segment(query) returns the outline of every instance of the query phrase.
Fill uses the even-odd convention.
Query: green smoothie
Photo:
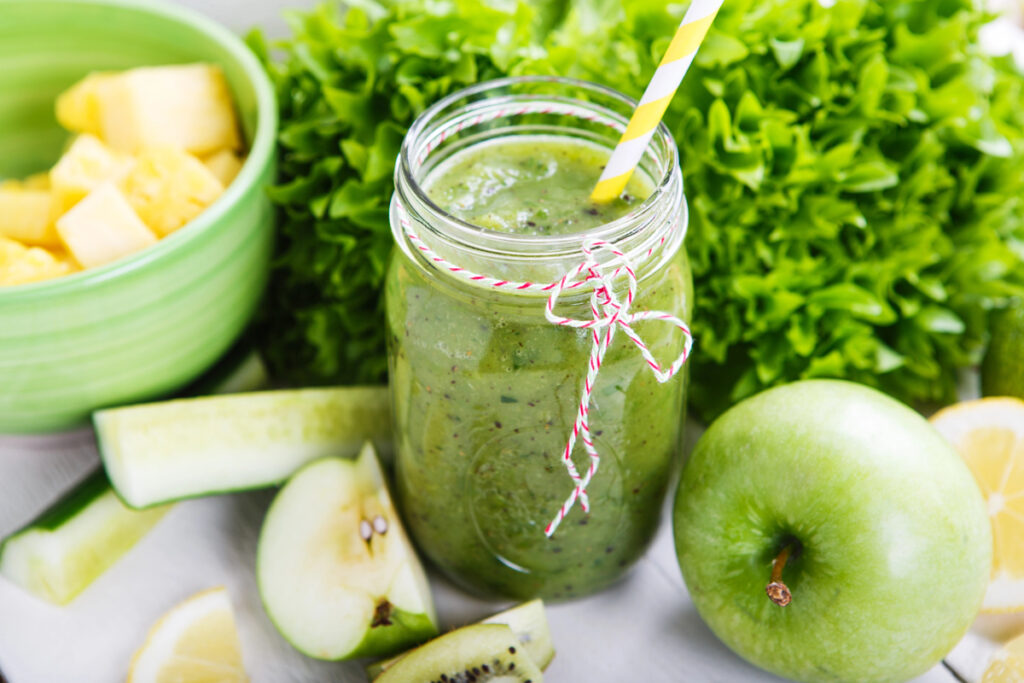
[[[620,331],[602,364],[591,403],[590,425],[603,461],[588,490],[592,511],[586,515],[577,504],[550,540],[543,530],[573,488],[560,457],[576,412],[592,342],[590,332],[552,325],[543,316],[544,299],[479,287],[426,268],[395,249],[386,288],[391,387],[397,438],[396,483],[408,529],[427,556],[456,582],[482,593],[517,598],[568,598],[593,592],[616,580],[643,553],[657,526],[666,488],[678,466],[685,391],[684,376],[660,385],[636,348]],[[455,215],[490,230],[533,235],[563,234],[589,230],[623,214],[652,191],[652,182],[641,174],[614,205],[595,206],[587,199],[609,151],[587,143],[542,136],[516,136],[468,148],[437,167],[422,185],[435,203]],[[692,299],[692,278],[683,249],[663,266],[641,279],[635,310],[663,310],[688,320]],[[670,324],[641,323],[636,328],[658,359],[669,363],[682,350],[682,333]],[[576,317],[590,317],[586,295],[559,304],[559,312]],[[581,443],[573,457],[582,472],[589,461]]]
[[[435,203],[450,214],[477,226],[500,232],[528,235],[559,235],[588,231],[620,217],[649,196],[653,189],[650,179],[639,172],[632,177],[625,192],[612,202],[598,204],[589,200],[589,195],[598,181],[609,154],[607,149],[581,141],[575,142],[562,138],[535,135],[499,139],[475,146],[445,162],[427,178],[424,188]]]

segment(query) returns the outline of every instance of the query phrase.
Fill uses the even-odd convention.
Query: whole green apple
[[[992,534],[980,490],[960,458],[918,413],[877,391],[847,382],[814,379],[771,389],[742,402],[720,417],[702,437],[684,470],[676,498],[673,519],[677,556],[690,595],[704,621],[727,646],[758,667],[798,681],[903,681],[924,672],[937,663],[965,633],[979,609],[990,575]]]

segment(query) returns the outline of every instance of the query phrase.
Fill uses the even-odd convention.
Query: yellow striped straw
[[[614,199],[622,193],[640,160],[656,128],[687,71],[724,0],[693,0],[630,120],[627,127],[612,154],[591,196],[595,202],[605,202]]]

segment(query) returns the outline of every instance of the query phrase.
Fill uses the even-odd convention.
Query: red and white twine
[[[573,483],[573,489],[545,529],[546,536],[551,537],[578,500],[585,513],[591,510],[586,488],[599,469],[601,457],[593,441],[589,421],[591,400],[600,368],[618,330],[622,331],[637,348],[659,383],[665,383],[675,376],[686,362],[692,347],[692,335],[686,323],[672,314],[661,311],[631,311],[637,292],[637,277],[633,266],[626,254],[609,241],[588,238],[581,246],[583,260],[559,279],[551,283],[517,282],[475,273],[448,261],[431,248],[416,232],[402,204],[396,199],[395,204],[400,225],[411,245],[436,266],[455,276],[485,287],[516,291],[549,292],[545,308],[545,318],[555,325],[591,331],[592,340],[591,352],[574,422],[561,456],[564,465]],[[683,332],[683,350],[666,369],[655,359],[649,348],[632,327],[635,322],[656,319],[673,325]],[[519,108],[483,114],[436,133],[427,143],[425,155],[442,143],[447,136],[487,120],[530,113],[548,113],[578,116],[590,120],[599,120],[591,112],[569,105],[527,105]],[[591,286],[590,306],[592,318],[576,319],[558,315],[554,309],[562,292],[586,285]],[[577,441],[581,441],[589,457],[589,466],[582,476],[571,457]],[[628,285],[624,301],[615,294],[614,282],[622,276],[626,276]],[[649,259],[671,236],[665,235],[642,255],[642,261]],[[613,257],[603,264],[595,256],[605,251]],[[602,121],[613,128],[622,128],[614,121]]]

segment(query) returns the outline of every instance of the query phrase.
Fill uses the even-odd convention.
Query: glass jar
[[[424,112],[407,132],[397,167],[390,221],[396,243],[387,277],[386,294],[391,398],[395,422],[397,495],[409,532],[431,561],[455,581],[479,593],[509,597],[562,599],[590,593],[613,583],[644,552],[657,527],[666,490],[680,463],[685,404],[685,375],[661,383],[629,335],[616,334],[593,381],[588,426],[601,464],[586,488],[589,513],[577,499],[549,538],[545,531],[575,487],[562,456],[578,413],[598,332],[554,323],[544,314],[554,281],[579,270],[586,240],[604,240],[621,250],[636,272],[636,296],[630,311],[660,311],[687,321],[692,307],[692,277],[682,244],[687,218],[676,146],[666,127],[660,125],[640,165],[655,187],[651,196],[625,215],[586,234],[531,236],[495,232],[466,223],[444,212],[422,191],[424,179],[446,159],[470,146],[513,135],[568,136],[613,148],[636,102],[605,87],[569,79],[528,77],[491,81],[451,95]],[[680,355],[689,334],[661,319],[634,323],[634,329],[660,364],[667,365]],[[571,280],[578,283],[562,292],[552,314],[585,321],[599,317],[591,305],[596,281]],[[571,454],[582,477],[592,462],[581,440]],[[627,296],[628,279],[621,271],[608,286],[621,304]],[[618,261],[606,250],[594,255],[607,275]]]

